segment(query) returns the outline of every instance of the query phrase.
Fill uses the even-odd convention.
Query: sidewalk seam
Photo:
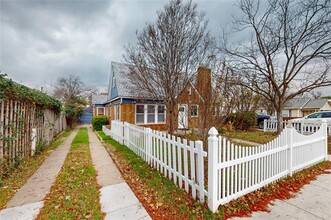
[[[317,214],[312,213],[293,204],[288,201],[283,200],[283,202],[287,204],[297,208],[303,211],[304,212],[311,214],[311,215],[323,220],[325,219],[321,217],[316,215]]]

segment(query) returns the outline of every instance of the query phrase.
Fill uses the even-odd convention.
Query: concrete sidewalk
[[[124,180],[121,175],[121,174],[114,163],[106,150],[99,140],[94,132],[89,127],[88,129],[91,155],[94,166],[98,174],[97,179],[98,184],[102,187],[100,190],[101,198],[100,196],[101,210],[106,213],[105,219],[117,219],[115,220],[124,219],[151,219],[147,212],[136,197],[128,185]]]
[[[7,204],[7,209],[1,210],[0,213],[0,220],[5,219],[32,219],[37,216],[40,210],[43,205],[43,200],[49,192],[51,187],[55,181],[57,176],[63,165],[67,154],[70,148],[71,143],[75,136],[78,130],[74,130],[70,135],[61,145],[57,147],[44,162],[35,173],[34,175],[30,177],[26,183],[13,197]]]
[[[253,212],[252,217],[238,218],[232,218],[237,220],[254,219],[262,220],[269,219],[286,219],[296,220],[294,219],[303,220],[312,220],[331,219],[331,178],[331,174],[324,174],[317,177],[317,179],[309,184],[305,185],[302,189],[294,198],[287,200],[278,200],[274,201],[272,205],[269,205],[270,212]],[[329,154],[329,161],[331,158]]]

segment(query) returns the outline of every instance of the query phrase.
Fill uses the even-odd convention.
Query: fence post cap
[[[322,119],[321,123],[322,122],[323,123],[327,123],[327,120],[326,119]]]
[[[209,130],[208,134],[211,136],[217,136],[219,134],[216,128],[214,127],[213,127]]]

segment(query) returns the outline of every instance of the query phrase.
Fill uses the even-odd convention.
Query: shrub
[[[232,123],[236,130],[250,130],[256,125],[257,121],[256,114],[253,112],[238,112],[230,115],[228,121]]]
[[[107,124],[108,120],[107,122],[107,117],[103,115],[99,115],[97,116],[93,116],[92,119],[92,125],[94,130],[98,131],[102,130],[102,126]]]

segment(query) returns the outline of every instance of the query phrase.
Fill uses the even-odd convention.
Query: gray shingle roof
[[[135,98],[153,98],[145,92],[140,89],[131,81],[129,77],[130,71],[129,65],[112,61],[111,64],[111,78],[113,75],[113,79],[110,79],[110,83],[112,84],[111,80],[115,80],[116,91],[115,92],[111,85],[109,85],[109,91],[114,94],[109,95],[111,99],[116,97]]]
[[[303,109],[313,109],[317,108],[319,109],[323,107],[329,100],[327,99],[311,99],[313,100],[309,100],[303,107]]]
[[[308,98],[295,98],[293,99],[288,101],[285,105],[284,109],[299,109],[303,107],[310,99]]]
[[[92,94],[92,104],[105,104],[103,103],[107,102],[107,95],[100,95]]]

